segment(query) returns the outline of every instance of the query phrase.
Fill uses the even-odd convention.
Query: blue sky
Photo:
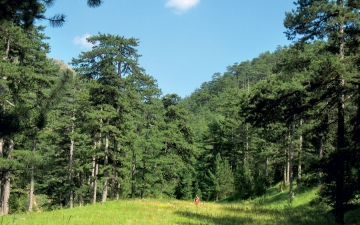
[[[77,58],[81,52],[90,50],[91,46],[86,43],[85,38],[90,35],[95,35],[99,32],[123,36],[127,38],[134,37],[139,39],[138,53],[142,55],[139,61],[140,66],[144,68],[148,74],[155,78],[163,94],[176,93],[183,97],[188,96],[205,81],[211,80],[212,75],[217,72],[224,73],[229,65],[251,59],[266,51],[274,51],[278,45],[286,45],[290,44],[283,33],[285,29],[283,25],[285,14],[295,8],[291,0],[150,0],[104,0],[103,5],[97,8],[88,8],[85,0],[58,0],[52,7],[47,10],[46,15],[52,16],[61,12],[67,16],[64,26],[57,28],[47,27],[44,33],[50,37],[51,52],[48,57],[62,60],[66,63],[70,62],[72,58]],[[41,24],[48,25],[45,20]]]

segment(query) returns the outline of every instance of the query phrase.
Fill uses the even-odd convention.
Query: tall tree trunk
[[[299,144],[298,161],[298,173],[297,184],[297,188],[301,187],[302,171],[302,151],[303,137],[301,133],[300,135],[299,140]],[[301,118],[300,122],[300,126],[302,126],[302,122],[303,122]]]
[[[97,157],[94,155],[92,160],[92,175],[91,173],[92,179],[93,196],[93,204],[97,203],[96,202],[97,196],[97,161]],[[96,154],[96,150],[97,144],[95,140],[94,143],[94,153],[95,155]]]
[[[108,173],[106,168],[105,169],[104,175],[105,179],[102,192],[102,202],[106,202],[107,198],[108,186]],[[109,150],[108,152],[109,144],[109,134],[108,131],[105,135],[105,140],[104,157],[104,166],[105,168],[107,166],[108,162],[108,158]],[[108,125],[109,123],[109,119],[107,123]]]
[[[68,183],[69,187],[68,194],[68,204],[70,208],[73,208],[73,201],[74,197],[72,184],[73,174],[73,160],[74,146],[74,142],[73,137],[71,137],[70,142],[69,157],[68,174]],[[73,116],[72,121],[71,134],[75,133],[74,132],[75,127],[74,120],[75,119]]]
[[[104,165],[105,167],[108,163],[109,151],[109,134],[108,131],[105,135],[105,139],[104,154]]]
[[[269,179],[268,175],[269,175],[268,171],[269,165],[269,160],[268,156],[266,156],[265,167],[265,174],[267,182]]]
[[[33,200],[34,188],[34,164],[32,164],[30,170],[30,185],[29,198],[29,202],[28,211],[30,211],[30,213],[33,209],[33,204],[34,198]],[[36,150],[36,140],[34,137],[33,141],[33,145],[32,150],[34,153]]]
[[[95,170],[96,172],[96,157],[93,157],[92,168],[92,175],[93,179],[92,183],[93,191],[93,204],[97,203],[96,202],[96,201],[97,195],[96,197],[97,189],[97,181],[95,173],[96,174]]]
[[[103,203],[106,202],[107,198],[107,191],[108,187],[107,189],[108,183],[108,178],[105,178],[105,179],[102,192],[102,201]]]
[[[119,179],[115,179],[116,181],[115,186],[116,184],[116,188],[115,199],[118,200],[119,200],[120,196],[120,191],[121,185],[119,181],[117,180]],[[116,178],[119,176],[117,172],[116,173]]]
[[[136,157],[135,150],[133,150],[132,163],[133,164],[132,167],[132,193],[131,191],[132,195],[133,200],[136,196]]]
[[[81,186],[82,187],[85,182],[86,184],[86,175],[81,172],[80,171],[77,175],[79,182],[79,186]],[[84,198],[82,190],[78,195],[79,196],[75,196],[76,199],[76,197],[78,198],[79,206],[83,206],[84,204]]]
[[[93,178],[94,176],[93,185],[93,204],[96,204],[97,198],[97,180],[98,168],[97,157],[93,157]]]
[[[93,156],[93,173],[92,173],[94,178],[93,185],[93,204],[95,204],[97,200],[97,183],[98,167],[98,163],[97,161],[98,157],[96,155],[96,151],[97,149],[101,149],[101,141],[102,135],[103,134],[99,133],[95,136],[97,136],[97,141],[94,142],[95,146],[95,153],[94,151],[95,156]],[[102,123],[102,119],[100,119],[100,123]],[[101,124],[100,127],[101,129]]]
[[[337,224],[344,224],[344,212],[345,214],[344,205],[345,199],[343,189],[344,189],[345,167],[345,124],[344,101],[344,97],[343,92],[345,84],[344,76],[342,73],[339,77],[339,88],[341,94],[338,99],[338,120],[337,143],[338,161],[336,181],[335,199],[335,203],[334,207],[336,220]],[[339,56],[341,61],[343,62],[345,54],[345,42],[344,23],[344,19],[342,16],[339,23],[339,38],[340,42],[339,49]],[[336,5],[343,7],[344,3],[343,0],[337,0]]]
[[[1,209],[3,215],[7,215],[9,212],[9,201],[8,203],[10,196],[10,186],[11,172],[10,170],[6,170],[3,175],[4,181],[3,186],[1,204],[2,202]],[[7,150],[5,154],[4,154],[7,159],[11,159],[11,154],[14,148],[14,142],[12,138],[9,141],[9,145]]]
[[[288,160],[288,156],[287,152],[288,152],[286,148],[284,148],[284,157],[283,172],[283,181],[280,189],[281,189],[282,192],[285,189],[288,182],[287,175],[287,173],[288,169],[287,171]]]
[[[326,141],[325,134],[321,137],[320,142],[320,146],[319,153],[318,157],[319,161],[322,161],[324,154],[324,145]],[[318,188],[320,189],[322,185],[322,176],[323,172],[321,168],[318,171]]]
[[[120,192],[121,184],[118,179],[119,175],[119,172],[115,169],[118,167],[122,167],[122,163],[121,163],[120,159],[117,158],[117,160],[119,160],[117,164],[115,160],[114,161],[114,165],[115,181],[116,194],[115,199],[118,200],[119,200],[120,196]],[[120,146],[119,142],[116,141],[116,148],[117,152],[119,155],[120,157],[121,152],[121,148],[118,146]]]
[[[244,169],[246,168],[246,164],[245,166],[247,159],[247,155],[249,151],[249,126],[247,122],[246,125],[246,151],[243,152],[243,161]],[[247,78],[247,92],[249,95],[250,89],[249,78]]]
[[[289,183],[290,181],[290,144],[289,144],[286,154],[286,162],[287,160],[286,169],[286,183]],[[289,131],[289,137],[288,135],[289,143],[291,143],[291,131]]]
[[[344,204],[345,200],[343,191],[344,187],[345,169],[345,135],[344,112],[343,96],[341,96],[341,98],[338,103],[338,128],[337,147],[338,155],[337,162],[338,160],[338,165],[336,168],[337,173],[336,180],[336,187],[335,194],[336,192],[335,205],[336,222],[341,225],[344,224]],[[341,83],[343,83],[340,85],[343,85],[344,80],[342,79]]]
[[[119,191],[121,186],[120,182],[117,181],[116,184],[116,189],[117,187],[116,192],[116,200],[119,200],[120,195],[119,197]]]
[[[284,164],[283,169],[283,174],[284,172],[283,176],[283,180],[280,185],[280,191],[283,192],[283,191],[286,186],[286,167]]]
[[[249,150],[249,141],[248,128],[248,124],[246,124],[246,135],[245,140],[246,144],[245,148],[243,152],[243,165],[244,169],[246,168],[247,156],[247,154]]]
[[[294,142],[295,124],[295,115],[293,115],[293,118],[291,126],[290,147],[289,145],[289,166],[290,184],[290,191],[289,196],[290,194],[290,199],[293,199],[294,195],[293,182],[293,162],[294,146]]]
[[[8,203],[10,196],[10,187],[11,171],[5,171],[3,176],[4,181],[2,194],[2,207],[1,207],[3,215],[7,215],[9,212],[9,201]]]

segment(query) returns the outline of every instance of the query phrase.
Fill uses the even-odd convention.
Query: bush
[[[9,202],[9,212],[10,214],[15,213],[25,212],[28,210],[29,200],[28,196],[20,193],[14,193],[10,195]]]

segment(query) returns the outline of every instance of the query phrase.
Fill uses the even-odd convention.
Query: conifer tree
[[[160,169],[159,173],[160,187],[161,193],[170,196],[174,196],[178,185],[189,185],[193,183],[188,181],[191,176],[189,174],[194,173],[194,160],[197,154],[197,152],[193,144],[193,138],[194,136],[188,121],[188,113],[185,109],[179,102],[181,99],[177,94],[168,94],[162,98],[164,110],[164,116],[165,124],[163,128],[163,145],[162,150],[158,155]],[[190,195],[189,191],[185,193],[180,193],[178,198],[186,198]],[[189,190],[189,187],[181,187]]]
[[[1,21],[0,25],[1,33],[0,38],[5,45],[3,50],[4,54],[0,62],[1,72],[0,77],[2,77],[0,85],[4,91],[1,97],[0,104],[2,108],[0,119],[1,133],[2,140],[5,141],[5,148],[3,151],[3,160],[12,158],[12,151],[21,143],[14,143],[14,139],[17,135],[29,130],[40,129],[44,127],[46,123],[46,115],[51,108],[56,102],[67,79],[67,74],[56,84],[59,75],[56,68],[51,64],[50,60],[45,57],[49,50],[48,44],[43,42],[47,37],[42,33],[44,27],[34,27],[26,30],[7,21]],[[14,165],[7,163],[3,163],[6,167],[3,171],[4,182],[2,184],[2,210],[5,215],[9,212],[8,201],[10,194],[10,185],[11,169]]]
[[[144,70],[138,64],[138,56],[136,48],[138,45],[138,40],[134,38],[127,39],[118,35],[102,34],[100,33],[87,39],[94,45],[93,49],[88,52],[83,52],[78,59],[73,59],[72,64],[77,72],[90,81],[90,100],[94,110],[90,113],[94,124],[93,136],[94,140],[97,143],[94,158],[94,164],[103,163],[99,168],[100,174],[94,177],[100,177],[102,181],[102,201],[106,201],[109,183],[112,187],[111,193],[118,193],[117,186],[125,188],[129,178],[128,173],[131,173],[132,196],[135,197],[136,193],[136,187],[138,160],[142,156],[139,152],[138,146],[141,141],[140,135],[143,128],[143,110],[146,104],[144,101],[149,101],[157,95],[158,90],[152,89],[155,83],[143,74]],[[123,185],[118,185],[120,180],[123,180]],[[94,194],[96,194],[95,187],[94,185]],[[113,143],[112,147],[109,143]]]
[[[351,44],[356,37],[355,34],[359,32],[359,19],[357,14],[359,7],[359,1],[345,1],[341,0],[333,1],[312,1],[298,0],[296,3],[297,9],[287,14],[284,23],[287,30],[286,34],[289,39],[294,39],[299,36],[298,42],[303,43],[310,40],[319,39],[325,39],[327,43],[325,50],[329,56],[325,59],[331,62],[331,70],[328,76],[322,77],[318,80],[326,81],[330,78],[334,82],[326,82],[334,86],[334,90],[336,94],[332,100],[333,104],[337,106],[337,128],[336,167],[336,171],[332,171],[335,178],[334,208],[337,224],[344,224],[344,206],[348,200],[343,192],[345,185],[344,180],[346,176],[346,152],[347,144],[345,138],[346,134],[345,123],[345,100],[347,97],[346,88],[351,81],[352,77],[350,67],[348,67],[346,61],[351,55]],[[317,70],[323,75],[326,70],[326,68],[321,68]]]
[[[1,21],[8,21],[12,22],[17,25],[22,26],[26,28],[33,26],[36,20],[48,20],[51,26],[55,27],[62,26],[65,21],[65,14],[57,14],[51,17],[46,17],[45,14],[47,8],[52,6],[57,0],[4,0],[0,2],[0,9]],[[87,0],[87,5],[90,7],[97,7],[102,4],[102,0]]]
[[[228,196],[226,195],[233,192],[234,184],[234,178],[229,164],[227,160],[223,160],[219,152],[216,156],[213,170],[209,172],[209,176],[211,179],[213,183],[213,189],[216,202],[217,201],[221,198]]]

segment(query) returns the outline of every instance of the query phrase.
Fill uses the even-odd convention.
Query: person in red
[[[197,206],[200,202],[200,199],[196,194],[195,200],[194,198],[194,202]]]

